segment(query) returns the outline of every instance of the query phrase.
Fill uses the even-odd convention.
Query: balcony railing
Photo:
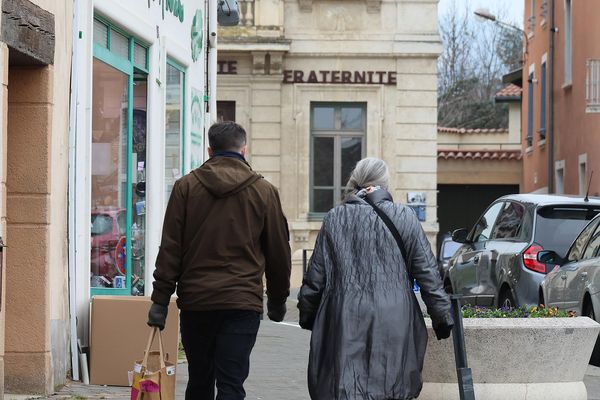
[[[238,0],[240,11],[240,26],[253,26],[255,23],[255,16],[254,12],[255,0]]]
[[[600,113],[600,59],[588,59],[586,65],[586,112],[596,113]]]

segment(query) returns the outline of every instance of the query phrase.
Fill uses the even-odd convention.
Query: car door
[[[491,205],[480,218],[472,230],[469,236],[471,244],[463,248],[460,254],[456,257],[451,276],[453,287],[456,293],[463,295],[463,303],[468,304],[477,304],[477,298],[480,293],[478,271],[481,262],[486,263],[489,261],[482,257],[486,250],[486,244],[489,240],[493,228],[497,218],[504,204],[502,200]]]
[[[478,270],[479,291],[478,296],[477,303],[486,306],[491,306],[498,294],[500,282],[504,274],[509,274],[512,266],[515,262],[515,258],[519,257],[520,253],[527,244],[521,238],[521,229],[525,216],[525,207],[521,204],[515,201],[506,201],[501,211],[498,216],[490,237],[480,255],[480,260]]]
[[[576,297],[582,291],[584,282],[582,281],[588,273],[580,275],[580,269],[586,265],[584,255],[589,241],[597,227],[599,220],[596,219],[586,226],[578,236],[573,243],[567,254],[567,263],[559,269],[557,275],[561,282],[552,282],[552,288],[555,294],[550,294],[552,303],[561,308],[568,309],[574,308],[580,299]]]
[[[596,258],[597,251],[600,246],[600,227],[597,220],[585,228],[582,236],[586,243],[579,260],[566,267],[564,272],[566,277],[565,282],[564,299],[563,308],[569,310],[573,310],[581,314],[581,302],[584,296],[586,290],[590,285],[592,276],[595,272],[598,261]],[[588,232],[594,232],[590,235]]]

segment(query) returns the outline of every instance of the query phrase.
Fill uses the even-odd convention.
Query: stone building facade
[[[291,241],[295,262],[294,283],[299,283],[302,249],[312,250],[324,213],[340,202],[346,180],[356,161],[366,156],[383,158],[390,168],[394,201],[414,200],[424,227],[433,243],[438,229],[436,210],[437,158],[437,58],[441,49],[437,26],[437,0],[240,0],[242,21],[239,27],[219,31],[218,53],[220,70],[218,82],[218,106],[221,119],[234,120],[246,128],[249,135],[250,161],[253,167],[279,188],[284,209],[289,221]]]
[[[7,246],[2,257],[0,308],[0,399],[4,393],[52,393],[55,387],[64,384],[69,368],[69,341],[67,207],[69,115],[69,80],[71,64],[73,2],[66,0],[5,0],[1,2],[0,71],[0,235]]]

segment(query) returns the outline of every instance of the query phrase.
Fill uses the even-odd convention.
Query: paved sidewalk
[[[297,324],[298,315],[294,300],[289,300],[288,305],[288,313],[286,317],[286,322],[279,324],[268,321],[262,321],[256,345],[252,354],[250,376],[246,382],[247,400],[308,400],[306,373],[310,332],[300,329]],[[47,398],[52,400],[73,399],[130,399],[129,388],[123,388],[92,386],[86,386],[74,381],[68,385],[59,393]],[[589,366],[585,381],[588,390],[588,400],[600,400],[600,368]],[[187,365],[184,361],[178,365],[176,400],[184,399],[185,386],[188,378]],[[5,396],[7,400],[32,398],[25,396],[13,397]]]

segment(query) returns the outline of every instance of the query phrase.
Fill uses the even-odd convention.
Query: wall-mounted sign
[[[196,62],[198,60],[203,48],[203,16],[201,10],[197,10],[193,19],[191,29],[191,53],[193,62]]]
[[[394,71],[339,71],[323,70],[306,72],[299,70],[283,70],[283,83],[301,83],[354,84],[371,84],[396,85],[397,81],[397,73]]]
[[[226,75],[237,75],[237,61],[218,61],[218,67],[217,74]]]
[[[180,0],[148,0],[148,8],[150,8],[152,3],[157,3],[162,6],[162,17],[164,21],[165,15],[165,11],[169,12],[179,19],[179,21],[183,23],[184,19],[184,6]]]

